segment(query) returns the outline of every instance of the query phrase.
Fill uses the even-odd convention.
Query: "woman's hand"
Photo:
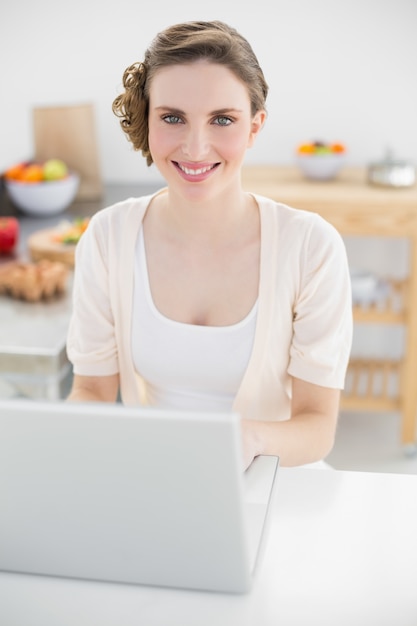
[[[259,455],[272,455],[280,457],[280,465],[285,466],[296,466],[314,462],[325,458],[333,446],[337,422],[339,405],[340,391],[336,389],[325,388],[294,378],[292,382],[292,411],[290,419],[282,421],[241,420],[241,427],[243,458],[245,469],[250,465],[255,457]]]
[[[254,458],[260,454],[260,445],[257,426],[259,426],[259,422],[252,420],[242,419],[241,424],[242,446],[244,467],[245,471],[251,464]]]

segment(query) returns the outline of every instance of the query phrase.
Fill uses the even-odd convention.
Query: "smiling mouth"
[[[197,176],[205,174],[212,170],[216,168],[221,163],[216,163],[200,167],[191,168],[174,161],[175,166],[187,175],[192,176]]]

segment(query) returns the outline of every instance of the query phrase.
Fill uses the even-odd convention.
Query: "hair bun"
[[[144,63],[140,62],[136,62],[129,66],[125,71],[123,75],[123,85],[127,91],[133,89],[135,90],[143,88],[146,80],[146,67]]]

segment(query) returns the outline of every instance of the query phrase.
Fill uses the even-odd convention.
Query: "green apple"
[[[331,154],[332,151],[330,147],[325,145],[319,145],[321,146],[316,146],[315,149],[314,154],[319,155],[324,155]]]
[[[59,180],[66,177],[68,174],[68,169],[66,164],[60,159],[50,159],[45,162],[43,166],[43,175],[45,180],[50,181]]]

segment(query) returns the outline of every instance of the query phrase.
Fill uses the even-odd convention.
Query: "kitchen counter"
[[[72,377],[72,369],[66,354],[66,337],[71,311],[71,289],[73,276],[71,271],[69,276],[66,294],[51,301],[31,303],[0,295],[0,396],[12,397],[19,395],[37,398],[57,399],[65,396],[69,390]],[[73,220],[77,217],[89,217],[102,208],[128,197],[147,194],[157,189],[160,185],[110,185],[105,188],[103,197],[95,201],[75,201],[65,212],[49,217],[36,217],[25,215],[16,209],[5,194],[4,189],[0,189],[0,216],[14,215],[19,218],[20,230],[20,238],[15,257],[0,257],[0,265],[8,262],[13,258],[24,261],[30,260],[26,244],[27,239],[34,231],[52,228],[64,220]]]
[[[60,214],[48,217],[37,217],[26,215],[15,207],[8,198],[0,179],[0,217],[12,215],[19,219],[21,234],[20,242],[17,253],[19,258],[23,260],[27,260],[26,242],[28,236],[35,231],[45,229],[52,228],[64,220],[73,220],[78,217],[90,217],[99,210],[105,207],[129,197],[143,195],[150,193],[158,189],[161,185],[110,184],[105,186],[103,196],[96,200],[77,200],[66,210]],[[10,259],[0,257],[0,264]]]

